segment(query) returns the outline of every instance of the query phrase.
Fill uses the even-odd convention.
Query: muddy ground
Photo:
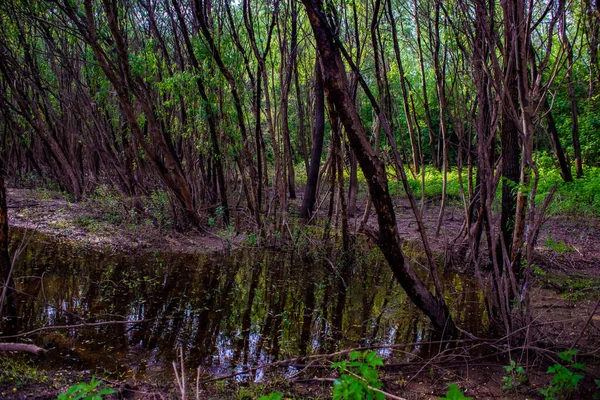
[[[596,379],[600,379],[600,310],[598,306],[600,287],[600,219],[588,216],[567,215],[551,217],[543,225],[536,249],[536,286],[533,297],[534,316],[537,323],[536,346],[545,345],[543,349],[533,348],[517,361],[527,367],[529,382],[517,391],[501,390],[505,373],[503,366],[508,363],[507,352],[489,345],[486,356],[465,355],[452,360],[440,358],[401,366],[386,366],[381,374],[385,391],[406,399],[427,399],[443,397],[449,382],[456,382],[469,396],[479,399],[499,399],[542,398],[538,389],[548,385],[549,377],[545,372],[551,358],[560,350],[573,347],[580,350],[580,361],[586,365],[585,390],[572,398],[592,398]],[[8,189],[9,221],[12,226],[41,231],[71,245],[97,248],[109,251],[134,253],[159,250],[186,253],[209,253],[247,244],[245,235],[227,235],[217,227],[203,232],[193,230],[183,233],[162,230],[150,223],[138,224],[116,224],[103,220],[92,204],[68,202],[63,195],[24,189]],[[330,391],[332,375],[311,376],[291,383],[286,379],[278,379],[275,373],[272,384],[256,386],[226,381],[202,385],[197,398],[256,398],[273,390],[284,391],[287,397],[302,398],[328,398]],[[44,370],[45,380],[20,386],[0,384],[0,397],[17,399],[32,398],[53,398],[72,384],[91,379],[88,371]],[[180,398],[175,383],[167,387],[148,382],[111,382],[109,384],[118,391],[114,398]],[[447,210],[439,236],[430,235],[432,249],[441,257],[450,254],[463,225],[462,212],[457,205]],[[401,201],[396,208],[400,234],[410,242],[419,243],[419,235],[407,202]],[[429,232],[433,232],[437,223],[438,205],[432,201],[425,208],[425,223]],[[350,221],[351,228],[357,226],[364,204],[359,203],[358,216]],[[376,221],[373,213],[368,223],[375,227]],[[190,398],[196,398],[195,388],[190,388]],[[35,357],[25,356],[34,365]],[[22,357],[13,354],[0,357]],[[292,210],[300,204],[292,203]],[[535,355],[547,354],[547,358]]]

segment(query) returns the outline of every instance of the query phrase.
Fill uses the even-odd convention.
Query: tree
[[[340,119],[368,183],[370,193],[377,215],[379,231],[376,237],[376,242],[390,265],[391,269],[411,300],[428,316],[437,330],[444,332],[451,336],[456,335],[456,328],[443,299],[432,294],[408,264],[400,247],[400,238],[397,230],[395,214],[387,185],[387,178],[384,165],[374,152],[368,141],[364,128],[348,90],[348,81],[339,50],[334,42],[333,35],[323,13],[323,4],[321,0],[303,0],[313,32],[320,56],[320,61],[326,96],[330,108],[334,109]]]

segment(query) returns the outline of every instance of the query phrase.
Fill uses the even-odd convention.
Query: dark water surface
[[[81,250],[60,244],[45,236],[36,234],[18,259],[15,274],[18,297],[19,330],[24,332],[43,327],[117,321],[121,323],[82,328],[45,331],[29,336],[39,346],[56,349],[48,362],[57,367],[69,367],[126,378],[170,379],[177,348],[183,347],[187,368],[202,365],[206,371],[217,374],[240,370],[247,366],[306,354],[323,353],[364,345],[423,342],[430,338],[428,321],[408,300],[376,250],[368,252],[344,275],[328,261],[315,262],[306,250],[290,252],[243,249],[226,254],[200,255],[157,253],[132,256]],[[453,313],[461,326],[472,332],[480,332],[484,313],[476,282],[454,274],[445,274],[443,278],[444,290]],[[23,231],[12,230],[13,248],[19,242]],[[391,351],[381,350],[379,354],[390,359]],[[408,346],[405,351],[415,351],[415,346]]]

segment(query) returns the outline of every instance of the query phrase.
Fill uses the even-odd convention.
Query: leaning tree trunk
[[[401,249],[392,200],[388,190],[388,185],[385,167],[369,143],[366,133],[348,89],[348,82],[345,69],[340,55],[340,51],[336,46],[330,29],[322,12],[322,0],[303,0],[315,37],[320,59],[326,96],[329,106],[336,111],[346,131],[350,144],[354,150],[369,187],[369,191],[378,217],[379,231],[376,239],[378,245],[388,262],[395,276],[409,297],[431,320],[436,330],[443,331],[452,336],[456,335],[456,328],[443,299],[437,298],[431,293],[409,265]]]

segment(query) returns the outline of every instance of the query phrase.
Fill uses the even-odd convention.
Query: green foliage
[[[253,246],[257,245],[258,241],[258,239],[256,233],[252,232],[246,235],[246,243],[251,246]]]
[[[561,254],[572,251],[571,247],[565,244],[563,240],[562,239],[558,241],[559,242],[554,241],[552,237],[548,237],[548,238],[545,243],[545,245],[551,248],[556,252]]]
[[[97,219],[114,225],[118,225],[135,217],[135,212],[132,213],[130,206],[123,195],[113,186],[106,184],[102,184],[97,187],[93,195],[87,201],[87,208],[94,211],[97,216]],[[94,224],[84,220],[77,221],[82,226],[90,225],[93,229]]]
[[[81,382],[70,387],[66,393],[59,394],[56,400],[102,400],[104,396],[106,396],[116,392],[115,390],[108,388],[102,388],[103,382],[99,381],[93,377],[89,383]]]
[[[334,381],[333,396],[333,400],[346,400],[375,399],[380,400],[385,398],[384,394],[373,389],[381,388],[382,384],[378,379],[378,372],[377,367],[383,365],[383,358],[377,357],[375,351],[367,352],[362,352],[354,351],[350,353],[350,360],[333,363],[332,367],[338,369],[342,375]]]
[[[169,198],[168,193],[164,191],[157,191],[152,192],[145,206],[146,212],[151,216],[158,227],[163,230],[167,230],[171,227],[173,220],[171,204]]]
[[[559,275],[551,277],[556,286],[560,286],[562,293],[561,293],[564,298],[575,301],[580,300],[600,289],[600,278],[583,275],[562,276]]]
[[[101,230],[101,225],[99,221],[87,215],[76,215],[73,220],[75,225],[85,229],[90,233],[95,233]]]
[[[283,396],[283,393],[279,392],[274,392],[267,395],[261,397],[257,400],[281,400]]]
[[[470,397],[466,397],[457,385],[453,383],[449,384],[449,389],[446,394],[445,397],[440,398],[439,400],[469,400],[473,399]]]
[[[442,194],[443,178],[443,173],[432,167],[426,167],[425,172],[425,198],[440,198]],[[448,172],[447,177],[447,187],[446,192],[449,199],[461,199],[461,191],[458,178],[458,170],[455,169]],[[409,185],[415,196],[419,199],[422,195],[421,174],[417,175],[416,178],[407,172],[408,176]],[[391,194],[397,196],[404,195],[404,190],[401,182],[396,179],[390,179],[389,186]],[[463,170],[463,183],[466,183],[466,175]]]
[[[19,386],[25,384],[45,381],[47,378],[44,374],[40,373],[36,368],[21,360],[10,357],[0,357],[0,384],[5,384]]]
[[[503,384],[502,389],[505,390],[516,390],[523,384],[527,384],[528,380],[525,369],[521,366],[517,364],[514,360],[510,360],[510,365],[504,366],[506,374],[502,379]]]
[[[537,276],[543,276],[547,274],[542,268],[532,263],[533,264],[529,264],[533,267],[534,274]]]
[[[544,396],[546,400],[562,399],[567,397],[577,389],[580,381],[583,379],[584,375],[574,372],[577,371],[581,371],[585,368],[583,364],[574,362],[573,358],[578,352],[578,350],[571,349],[559,353],[559,357],[567,366],[557,363],[556,363],[548,368],[547,373],[553,376],[547,388],[540,390],[540,393]]]
[[[592,397],[593,400],[600,400],[600,379],[595,379],[594,381],[596,385],[596,392]]]
[[[538,160],[540,177],[536,200],[540,204],[553,185],[557,185],[557,190],[552,202],[548,209],[550,215],[564,214],[600,216],[600,167],[588,167],[584,169],[584,176],[571,182],[564,182],[560,176],[559,170],[553,165],[552,160],[541,157]]]

